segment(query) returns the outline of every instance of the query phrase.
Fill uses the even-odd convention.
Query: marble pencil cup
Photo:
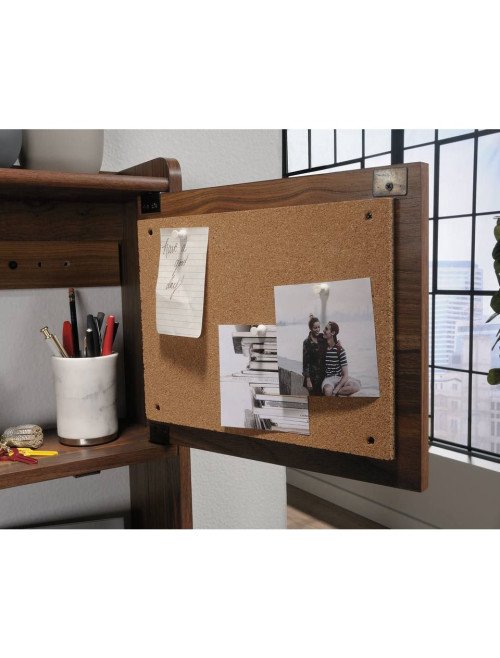
[[[110,442],[118,437],[117,394],[117,372],[118,352],[110,355],[92,358],[65,358],[52,356],[51,360],[55,386],[57,414],[57,435],[62,444],[73,446],[95,445]]]

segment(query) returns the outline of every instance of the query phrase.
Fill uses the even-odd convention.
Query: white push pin
[[[252,326],[250,329],[250,334],[253,336],[257,336],[257,328],[256,326]]]
[[[266,335],[267,330],[267,326],[262,324],[259,324],[257,328],[257,336],[262,337]]]
[[[314,284],[313,289],[314,293],[317,294],[324,294],[329,292],[329,287],[328,283],[316,283],[318,284]]]
[[[173,230],[171,235],[172,239],[177,239],[178,235],[179,235],[179,231],[175,229]]]
[[[186,238],[187,236],[187,231],[185,228],[178,230],[178,235],[180,239]]]

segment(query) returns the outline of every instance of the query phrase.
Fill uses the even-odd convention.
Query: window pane
[[[321,174],[336,172],[351,170],[358,169],[361,167],[360,163],[353,163],[351,164],[328,168],[324,170],[318,171],[306,172],[302,174],[297,175],[296,177],[301,176],[322,175]],[[293,177],[295,176],[290,176]]]
[[[498,318],[489,323],[485,323],[487,319],[493,312],[490,306],[491,297],[474,297],[474,316],[473,363],[473,370],[486,373],[492,368],[500,368],[500,342],[491,350],[495,343],[500,326]]]
[[[434,166],[435,148],[433,145],[425,147],[410,149],[404,152],[404,163],[419,162],[426,162],[429,166],[429,217],[434,217]]]
[[[365,132],[365,156],[386,152],[391,150],[391,130],[384,130],[380,129],[376,130],[368,129]]]
[[[334,130],[319,130],[311,130],[311,166],[313,167],[332,164],[334,163]]]
[[[434,384],[434,437],[461,445],[467,445],[468,421],[468,373],[450,371],[435,370]]]
[[[384,166],[391,164],[391,157],[390,153],[385,155],[378,156],[367,158],[365,161],[365,168]]]
[[[474,129],[464,129],[460,130],[448,129],[438,129],[438,139],[444,139],[452,137],[470,133],[474,132]]]
[[[473,375],[472,382],[472,414],[471,433],[472,447],[500,454],[500,387],[496,386],[492,386],[488,384],[485,375]]]
[[[336,130],[337,142],[337,162],[341,162],[361,157],[362,153],[362,145],[361,130]]]
[[[470,216],[458,218],[442,219],[438,221],[438,290],[470,290],[470,266],[472,221]]]
[[[305,169],[308,167],[308,130],[302,130],[288,129],[287,134],[288,170],[290,172]]]
[[[428,335],[429,339],[429,355],[428,360],[429,364],[431,364],[432,352],[432,343],[433,339],[432,330],[433,310],[432,305],[432,297],[433,296],[429,295],[429,331]]]
[[[472,213],[473,154],[474,148],[473,139],[445,145],[440,148],[439,208],[439,216],[466,214]]]
[[[433,240],[434,220],[430,220],[429,223],[429,291],[433,291]]]
[[[492,253],[493,248],[496,242],[493,230],[496,225],[496,221],[493,215],[476,217],[475,256],[475,262],[478,268],[480,275],[476,280],[475,290],[498,290],[499,284],[494,271]]]
[[[433,369],[429,368],[429,384],[428,388],[429,392],[428,406],[429,412],[429,417],[432,417],[432,407],[431,400],[432,380],[432,370]],[[430,422],[429,424],[429,435],[430,433]]]
[[[421,144],[429,142],[434,141],[435,137],[435,129],[405,129],[404,134],[404,147],[411,146]]]
[[[469,365],[469,338],[470,328],[469,324],[470,312],[470,301],[468,295],[436,295],[435,306],[435,365],[467,369]]]
[[[477,187],[476,212],[496,212],[500,210],[500,133],[499,133],[478,138],[478,154]]]

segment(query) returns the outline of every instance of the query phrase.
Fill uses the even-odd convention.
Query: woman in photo
[[[303,386],[306,387],[310,395],[323,395],[322,390],[322,384],[324,377],[323,361],[321,348],[325,341],[321,332],[321,325],[319,319],[310,314],[308,323],[309,329],[309,333],[307,337],[303,342]]]
[[[328,322],[324,330],[323,334],[325,341],[325,345],[322,350],[323,355],[324,379],[321,386],[324,396],[349,396],[360,391],[360,381],[349,377],[347,358],[345,351],[337,337],[339,333],[339,327],[337,323],[333,322]]]

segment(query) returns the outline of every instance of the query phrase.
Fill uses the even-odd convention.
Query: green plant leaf
[[[487,324],[489,322],[498,316],[500,314],[496,312],[492,314],[486,321]]]
[[[495,238],[497,241],[500,240],[500,225],[497,224],[494,228],[494,234]]]
[[[497,241],[497,242],[494,248],[493,247],[492,256],[495,261],[496,260],[500,257],[500,242]]]
[[[498,314],[500,314],[500,291],[498,291],[493,294],[490,304],[490,307]]]
[[[490,385],[496,385],[500,384],[500,368],[493,368],[495,369],[490,369],[487,376],[487,380]]]

